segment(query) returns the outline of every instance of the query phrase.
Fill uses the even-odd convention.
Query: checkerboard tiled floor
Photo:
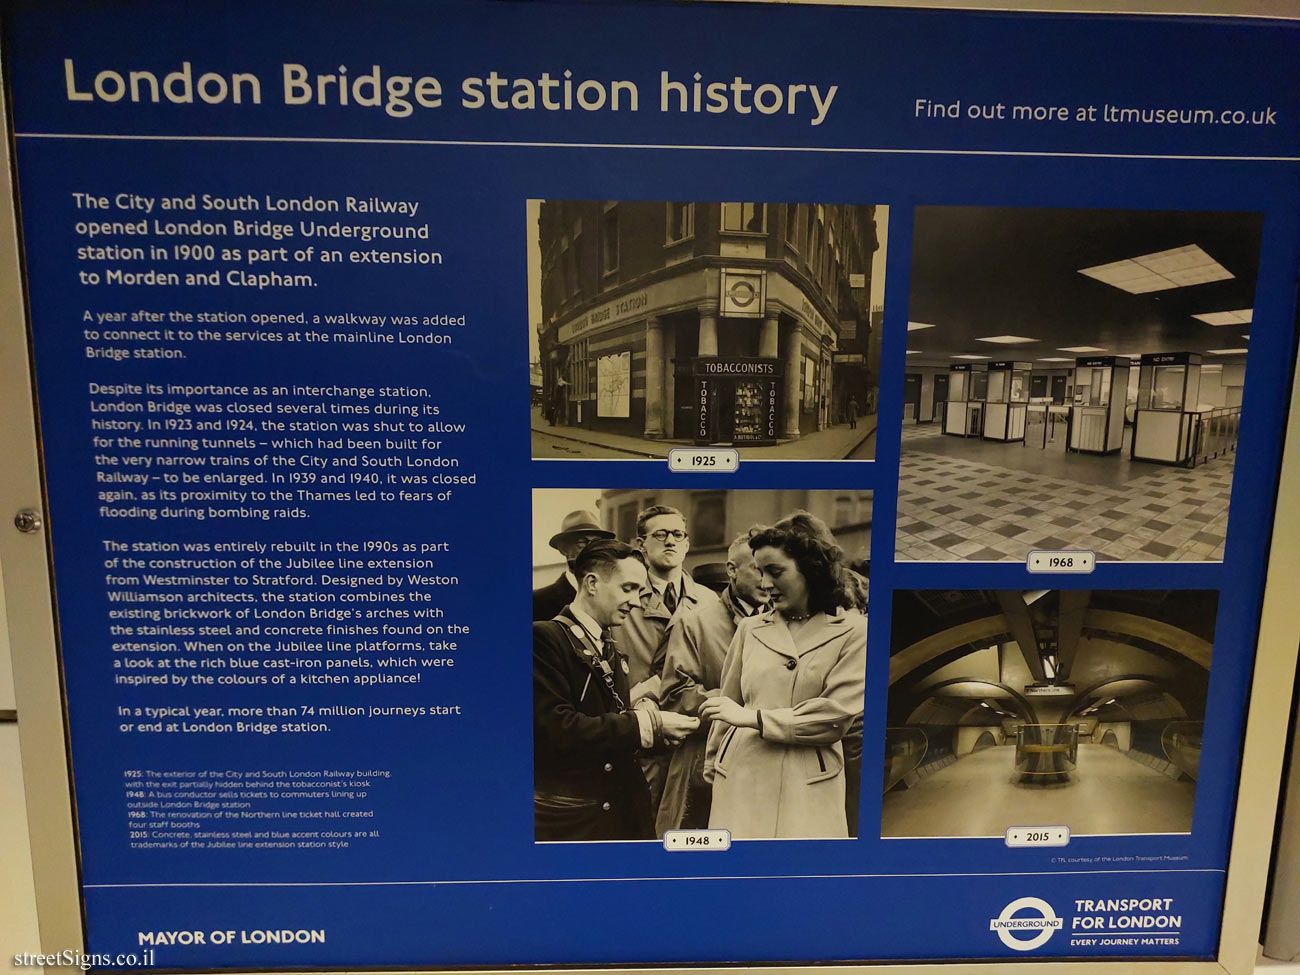
[[[905,425],[901,457],[896,548],[897,560],[942,561],[1024,561],[1029,550],[1093,550],[1100,561],[1214,561],[1222,560],[1235,453],[1190,470],[1156,465],[1119,486],[1100,486],[971,461],[953,456],[908,450],[907,441],[940,435],[936,428]]]

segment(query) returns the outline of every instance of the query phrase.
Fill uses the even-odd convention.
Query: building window
[[[836,528],[845,526],[854,523],[856,505],[853,497],[846,495],[836,496],[835,502],[832,527]]]
[[[685,240],[693,235],[694,211],[694,203],[671,202],[667,203],[667,219],[666,242],[670,244]]]
[[[836,244],[836,236],[833,228],[827,228],[827,239],[826,258],[824,268],[825,274],[822,282],[825,290],[832,292],[834,287],[835,279],[835,272],[838,250]]]
[[[689,528],[693,547],[705,547],[725,544],[726,538],[726,515],[725,492],[700,492],[693,495]]]
[[[557,262],[554,247],[548,249],[543,258],[542,267],[542,285],[544,300],[543,304],[545,317],[548,324],[554,317],[554,308],[562,298],[557,269]]]
[[[578,400],[586,399],[590,388],[590,382],[588,352],[588,340],[584,339],[574,343],[570,355],[570,374],[571,398]]]
[[[823,225],[820,219],[814,222],[810,232],[810,240],[808,258],[813,279],[820,281],[823,255]]]
[[[602,272],[608,274],[615,272],[619,266],[619,233],[618,212],[616,202],[608,202],[605,206],[601,224]]]
[[[562,276],[562,283],[561,290],[563,299],[570,297],[577,291],[577,275],[574,256],[574,250],[569,238],[566,236],[561,238],[560,245],[560,265],[559,269]]]
[[[872,519],[872,494],[868,492],[857,492],[853,494],[845,494],[837,495],[834,502],[831,527],[836,529],[858,524],[869,524]]]
[[[816,395],[816,360],[811,357],[805,356],[803,360],[803,410],[808,411],[815,409]]]
[[[762,233],[766,232],[766,205],[762,203],[723,203],[723,230],[733,232]]]
[[[618,539],[630,543],[636,538],[636,520],[640,507],[639,502],[633,501],[619,506],[616,513],[616,524],[614,529]]]
[[[580,218],[574,220],[572,230],[572,241],[567,258],[566,275],[567,293],[570,297],[577,294],[581,291],[582,241],[582,223]]]
[[[797,251],[799,244],[798,228],[799,218],[799,204],[786,204],[785,213],[785,240],[788,246]]]

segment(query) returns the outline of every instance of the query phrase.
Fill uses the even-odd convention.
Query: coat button
[[[796,669],[798,663],[793,659],[788,660],[786,665],[786,669],[792,671]]]
[[[605,763],[603,768],[606,773],[612,772],[614,767],[611,763]]]
[[[603,811],[610,811],[612,807],[610,802],[607,801],[602,803],[602,807],[601,807]]]

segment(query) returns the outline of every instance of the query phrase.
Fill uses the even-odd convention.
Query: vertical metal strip
[[[61,682],[57,655],[47,529],[27,535],[14,528],[14,515],[22,509],[44,510],[24,292],[17,229],[17,203],[7,97],[0,105],[0,120],[5,136],[0,142],[0,325],[0,457],[4,458],[5,476],[0,477],[0,555],[17,705],[20,747],[42,951],[52,952],[84,945],[77,858]]]
[[[1295,595],[1300,589],[1300,474],[1300,385],[1294,375],[1271,539],[1264,596],[1244,741],[1221,928],[1220,962],[1231,975],[1252,972],[1257,951],[1283,761],[1296,665],[1300,612]]]

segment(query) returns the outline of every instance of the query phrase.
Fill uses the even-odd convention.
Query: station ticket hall
[[[1260,236],[1259,215],[1247,213],[920,207],[916,212],[915,251],[908,318],[896,555],[903,560],[1023,561],[1030,550],[1087,549],[1110,561],[1215,561],[1222,558],[1245,384]]]

